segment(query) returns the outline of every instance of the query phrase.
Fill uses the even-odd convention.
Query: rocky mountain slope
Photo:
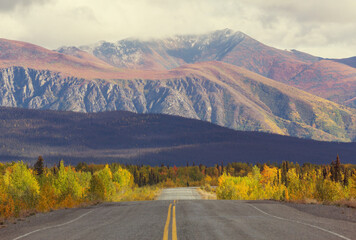
[[[219,62],[207,62],[180,67],[168,72],[160,79],[143,78],[107,80],[90,80],[74,77],[62,77],[59,73],[46,70],[37,70],[21,67],[13,67],[0,69],[0,105],[25,108],[46,109],[86,112],[94,112],[118,110],[125,110],[140,113],[161,113],[181,116],[203,120],[234,129],[270,132],[286,135],[325,140],[350,141],[355,139],[355,132],[356,110],[342,106],[256,74],[242,68]]]
[[[343,163],[356,163],[356,143],[322,142],[259,132],[237,131],[202,121],[167,115],[157,114],[137,114],[129,112],[120,111],[100,113],[81,113],[10,108],[0,107],[0,161],[24,160],[33,164],[39,155],[43,155],[46,163],[50,166],[62,159],[68,164],[76,164],[81,161],[100,163],[117,162],[133,164],[168,165],[185,166],[187,162],[212,166],[218,163],[238,162],[261,163],[269,161],[280,163],[285,160],[296,162],[300,164],[307,162],[321,164],[328,164],[339,155]]]
[[[225,29],[202,35],[185,35],[147,41],[143,41],[136,39],[126,39],[112,43],[103,41],[90,46],[81,46],[80,49],[89,53],[109,64],[121,68],[147,70],[161,70],[172,69],[185,64],[209,61],[220,61],[242,67],[266,77],[279,81],[341,104],[356,108],[356,69],[346,65],[327,60],[294,50],[286,51],[267,46],[240,32],[235,32],[229,29]],[[62,47],[59,52],[68,53],[68,47]],[[75,55],[77,51],[70,51]]]
[[[116,110],[125,110],[140,113],[163,113],[199,119],[235,129],[244,130],[262,131],[314,139],[342,141],[354,141],[356,133],[355,126],[356,110],[339,105],[255,73],[241,67],[219,61],[202,62],[185,65],[168,70],[151,70],[118,68],[78,48],[63,48],[58,52],[48,50],[32,44],[0,39],[0,106],[77,111],[82,112],[96,112]],[[325,84],[325,79],[333,79],[340,67],[345,65],[328,61],[320,61],[309,55],[294,51],[287,53],[298,61],[308,61],[310,66],[299,73],[303,80],[297,83],[312,89],[318,81],[319,89],[329,91],[330,84]],[[202,45],[200,54],[191,56],[194,62],[197,56],[209,60],[212,52],[221,52],[218,43],[223,42],[227,35],[219,33],[208,41],[203,35],[197,43],[190,41],[190,45]],[[226,45],[233,44],[234,49],[245,41],[246,36],[240,33],[229,33],[229,40]],[[352,89],[354,81],[352,77],[332,90],[340,98],[338,91],[345,88]],[[179,65],[185,61],[176,57],[172,59]],[[275,54],[284,54],[284,51],[276,50]],[[184,45],[187,41],[182,38],[179,42]],[[237,45],[231,43],[238,40],[241,42]],[[258,53],[258,45],[253,48]],[[221,59],[228,55],[221,54]],[[127,58],[123,54],[120,59]],[[321,80],[313,81],[321,76]],[[173,41],[167,45],[177,43]],[[318,73],[321,68],[325,69]]]

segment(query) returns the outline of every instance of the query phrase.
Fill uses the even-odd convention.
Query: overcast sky
[[[198,34],[225,28],[241,31],[266,44],[282,49],[295,49],[323,57],[345,57],[356,56],[356,0],[205,0],[0,0],[0,37],[4,38],[31,42],[52,49],[65,45],[81,45],[90,44],[101,40],[114,41],[129,37],[148,38],[156,38],[178,34]]]

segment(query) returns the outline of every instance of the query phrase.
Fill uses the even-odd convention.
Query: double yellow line
[[[175,199],[173,205],[172,222],[172,240],[177,240],[177,236],[176,219],[176,203]],[[169,227],[170,223],[171,215],[172,204],[170,204],[168,210],[168,214],[166,222],[164,229],[163,238],[163,240],[168,240],[169,232]]]

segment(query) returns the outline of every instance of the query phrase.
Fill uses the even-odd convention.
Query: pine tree
[[[202,173],[203,166],[200,162],[199,167],[199,169]]]
[[[342,181],[341,178],[341,164],[340,159],[338,154],[336,159],[335,166],[335,180],[336,182],[340,182]]]
[[[347,168],[345,168],[344,171],[344,178],[343,182],[344,186],[348,186],[349,184],[349,172]]]
[[[37,161],[34,166],[34,169],[37,175],[40,176],[43,174],[44,168],[44,160],[42,156],[39,156]]]
[[[63,163],[65,162],[63,160],[61,160],[58,162],[58,165],[57,165],[58,166],[58,170],[60,170],[61,167],[61,163],[63,161]],[[63,165],[64,165],[64,164]]]
[[[338,154],[336,160],[337,161],[332,161],[331,164],[331,170],[330,168],[331,176],[331,180],[335,182],[342,182],[341,175],[342,175],[341,172],[341,162]]]
[[[334,181],[335,181],[336,177],[335,176],[335,168],[334,167],[335,163],[333,160],[330,165],[332,166],[330,166],[331,180]]]
[[[58,168],[56,164],[55,163],[53,167],[52,168],[54,176],[55,175],[58,173]]]
[[[149,173],[149,185],[153,185],[154,184],[154,180],[155,176],[154,175],[152,167]]]
[[[279,175],[279,169],[277,169],[276,179],[277,183],[277,186],[280,182]]]
[[[323,166],[323,172],[322,170],[323,176],[324,181],[325,180],[327,176],[327,171],[325,166]]]
[[[136,169],[135,167],[134,169],[133,175],[134,177],[134,183],[138,185],[139,185],[139,175],[137,170]]]
[[[288,182],[287,175],[289,168],[288,163],[287,161],[283,161],[282,164],[281,174],[281,178],[282,184],[284,184],[287,188],[288,186]]]

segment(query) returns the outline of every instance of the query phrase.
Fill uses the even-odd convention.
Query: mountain
[[[185,64],[208,61],[221,61],[242,67],[267,77],[273,66],[274,60],[313,63],[321,59],[298,51],[284,51],[269,47],[255,40],[241,32],[235,32],[229,29],[225,29],[206,34],[198,35],[178,35],[170,38],[145,41],[137,39],[125,39],[113,43],[102,41],[92,45],[78,47],[83,50],[114,66],[121,68],[152,70],[157,70],[172,69]],[[66,47],[62,47],[57,51],[61,52],[65,51]]]
[[[169,70],[150,70],[117,68],[77,48],[62,48],[60,52],[52,51],[30,44],[7,40],[0,40],[0,105],[27,108],[62,110],[85,112],[94,112],[124,110],[141,113],[163,113],[204,120],[223,126],[235,129],[270,132],[286,135],[330,141],[355,141],[356,110],[342,106],[265,77],[240,67],[219,61],[203,62],[185,65]],[[312,62],[313,58],[306,54],[294,52],[297,58]],[[324,61],[319,61],[312,64],[319,64]]]
[[[57,72],[61,72],[62,75],[73,75],[73,73],[87,77],[95,72],[99,72],[105,76],[105,73],[112,71],[114,67],[83,51],[79,51],[76,56],[67,55],[46,49],[39,46],[28,43],[4,39],[0,39],[0,68],[3,68],[15,66],[23,66],[40,70],[48,70]]]
[[[89,53],[109,64],[121,68],[147,70],[169,70],[187,64],[208,61],[220,61],[242,67],[266,77],[276,80],[309,92],[315,95],[355,108],[356,104],[355,94],[356,90],[356,69],[343,64],[339,64],[334,61],[327,60],[294,50],[286,51],[267,46],[243,33],[233,31],[229,29],[225,29],[202,35],[182,35],[169,38],[144,41],[136,39],[125,39],[112,43],[103,41],[89,46],[81,46],[80,49]],[[340,60],[347,63],[355,60]],[[64,47],[58,51],[66,51]]]
[[[341,63],[347,65],[351,67],[356,68],[356,56],[354,57],[347,58],[337,59],[327,59],[329,60]]]
[[[217,163],[226,163],[235,161],[254,163],[271,161],[281,163],[284,159],[302,164],[306,162],[321,164],[329,164],[338,154],[344,163],[356,163],[356,143],[346,143],[322,142],[264,133],[237,131],[215,125],[202,121],[167,115],[155,114],[137,114],[129,112],[119,111],[100,113],[81,113],[0,107],[0,161],[24,160],[33,164],[39,155],[43,156],[49,166],[64,158],[66,163],[75,164],[81,161],[100,163],[120,162],[125,163],[158,165],[165,164],[182,166],[187,163],[204,164],[211,166]]]
[[[355,139],[355,133],[356,111],[315,96],[232,65],[219,62],[206,62],[180,67],[161,75],[161,79],[145,79],[89,80],[73,77],[63,77],[55,72],[18,67],[7,68],[0,70],[0,102],[2,106],[87,112],[94,112],[118,110],[124,110],[141,113],[162,113],[204,120],[223,126],[235,129],[271,132],[286,135],[333,141],[350,141]]]

